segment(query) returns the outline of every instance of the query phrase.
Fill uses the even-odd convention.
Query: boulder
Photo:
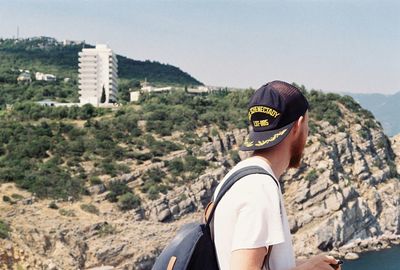
[[[354,260],[359,259],[359,255],[357,253],[349,252],[347,254],[346,252],[345,259],[348,260]]]
[[[329,195],[325,202],[327,210],[328,209],[331,211],[336,211],[340,209],[343,203],[343,196],[342,194],[338,192],[334,192],[334,193]]]

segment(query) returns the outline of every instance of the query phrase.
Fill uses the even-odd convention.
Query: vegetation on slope
[[[20,187],[27,189],[40,197],[65,198],[69,196],[77,197],[86,193],[89,186],[103,184],[103,180],[130,172],[136,167],[147,161],[157,162],[164,161],[164,167],[149,170],[142,175],[143,185],[138,189],[133,190],[123,183],[113,182],[105,185],[110,192],[107,198],[118,205],[123,210],[140,205],[140,198],[146,195],[148,199],[156,199],[160,194],[177,185],[190,181],[203,173],[210,164],[194,152],[207,138],[201,138],[194,132],[197,128],[208,126],[212,132],[217,129],[222,131],[247,127],[246,111],[249,98],[254,90],[233,92],[221,91],[202,96],[194,96],[179,90],[168,94],[145,95],[141,97],[140,106],[122,106],[116,111],[95,108],[90,105],[79,107],[44,107],[34,103],[24,102],[15,104],[12,109],[4,110],[0,116],[0,181],[7,182],[14,182]],[[379,124],[373,119],[372,114],[361,108],[351,97],[306,90],[302,85],[301,88],[311,103],[310,122],[311,132],[318,132],[320,121],[327,121],[340,131],[344,131],[342,105],[354,113],[361,124],[369,128],[375,128]],[[186,155],[166,160],[169,153],[186,149]],[[231,152],[232,159],[238,160],[237,153]],[[174,138],[169,137],[175,132]]]
[[[4,239],[9,237],[10,228],[8,224],[5,221],[1,220],[0,221],[0,238]]]

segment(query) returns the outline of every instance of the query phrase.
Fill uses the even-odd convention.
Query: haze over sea
[[[394,246],[394,247],[380,251],[368,252],[364,253],[360,255],[360,259],[353,261],[345,261],[342,269],[345,270],[400,270],[400,246]]]

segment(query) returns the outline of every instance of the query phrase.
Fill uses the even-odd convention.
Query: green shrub
[[[306,180],[311,182],[315,181],[318,177],[318,174],[316,170],[315,169],[311,169],[313,170],[309,171],[305,178]]]
[[[181,158],[176,158],[174,159],[173,159],[167,163],[167,167],[170,172],[175,176],[177,176],[184,172],[184,166],[183,162]]]
[[[198,159],[195,156],[189,155],[184,158],[185,162],[185,171],[191,172],[195,177],[196,177],[202,173],[207,167],[208,166],[208,162],[204,160]]]
[[[398,173],[396,163],[391,160],[389,160],[388,163],[389,166],[389,170],[391,177],[398,177],[399,175]]]
[[[188,144],[194,144],[200,146],[202,144],[202,140],[193,132],[186,132],[182,135],[181,140],[182,142]]]
[[[143,161],[150,160],[153,156],[153,154],[151,153],[147,153],[133,152],[132,155],[132,157],[138,160]]]
[[[215,137],[219,135],[218,130],[216,128],[212,128],[211,133],[212,136]]]
[[[318,131],[317,124],[316,126],[315,122],[310,120],[309,123],[309,131],[310,135],[313,135],[317,133]]]
[[[48,206],[49,208],[57,210],[58,208],[59,210],[59,208],[55,202],[56,201],[52,201]]]
[[[103,174],[107,174],[113,177],[115,177],[117,174],[117,164],[113,161],[110,159],[106,159],[101,162],[99,167],[100,167],[102,175]]]
[[[344,125],[340,125],[338,128],[338,131],[341,132],[345,132],[345,126]]]
[[[152,163],[155,163],[163,161],[162,160],[162,159],[155,157],[151,159]]]
[[[242,160],[241,159],[237,150],[231,150],[230,153],[230,155],[231,159],[235,162],[233,163],[238,163]]]
[[[98,209],[95,205],[91,204],[81,204],[80,207],[82,210],[89,213],[98,215],[99,214],[99,210]]]
[[[165,185],[161,183],[165,177],[166,176],[165,172],[160,169],[156,168],[146,171],[146,172],[142,177],[143,181],[144,179],[144,183],[141,188],[142,192],[144,192],[148,194],[150,199],[153,200],[158,198],[159,197],[159,193],[166,193],[168,189],[169,188]]]
[[[382,149],[386,147],[387,142],[386,138],[382,137],[381,137],[378,142],[377,144],[377,148],[380,149]]]
[[[99,235],[100,237],[104,237],[108,235],[111,235],[116,234],[117,231],[115,226],[110,225],[112,224],[105,223],[107,224],[102,225],[99,230]]]
[[[131,192],[130,188],[124,183],[120,181],[114,181],[110,183],[108,187],[109,192],[105,198],[111,202],[116,202],[118,201],[118,197],[126,193]]]
[[[147,170],[143,176],[144,177],[142,177],[144,181],[153,181],[159,184],[166,175],[161,169],[157,168],[152,168],[154,169]]]
[[[59,209],[59,213],[64,216],[71,217],[76,217],[75,211],[71,209],[72,210],[64,209]]]
[[[19,187],[26,188],[37,195],[39,197],[61,198],[65,199],[70,196],[77,198],[81,195],[84,190],[83,185],[83,181],[80,179],[75,177],[71,177],[69,173],[60,168],[53,165],[48,164],[44,164],[38,168],[40,169],[31,172],[21,179],[17,180],[17,184]]]
[[[361,108],[360,104],[355,101],[352,97],[348,95],[344,95],[339,99],[342,104],[345,105],[346,108],[353,112],[359,112]]]
[[[131,171],[130,167],[124,164],[116,164],[116,170],[117,174],[125,173],[125,174],[130,172]]]
[[[168,189],[168,188],[166,185],[162,184],[157,184],[153,182],[149,182],[145,184],[144,188],[146,191],[150,200],[155,200],[159,198],[160,193],[166,194]]]
[[[95,185],[99,185],[103,183],[99,177],[95,176],[94,176],[92,177],[91,177],[89,181],[91,186]]]
[[[5,202],[12,202],[11,198],[9,196],[5,195],[3,195],[2,200]]]
[[[338,103],[342,97],[336,94],[328,93],[330,94],[325,94],[320,91],[312,90],[306,94],[308,100],[310,105],[310,116],[315,119],[319,121],[320,120],[328,121],[332,125],[337,125],[341,120],[342,114],[338,105]]]
[[[183,172],[189,172],[191,173],[193,177],[197,177],[199,175],[207,168],[208,164],[208,162],[204,160],[198,159],[194,156],[192,155],[188,155],[183,158],[176,158],[166,163],[168,170],[175,176],[182,175]]]
[[[1,220],[0,221],[0,238],[5,239],[9,237],[10,228],[8,224],[5,221]]]
[[[25,197],[20,194],[14,193],[11,195],[11,199],[12,197],[13,199],[18,201],[23,199]]]
[[[367,121],[366,119],[364,126],[365,124],[365,127],[370,129],[374,129],[378,127],[376,123],[372,119],[368,119]]]
[[[368,138],[369,140],[369,131],[367,129],[363,128],[358,131],[358,135],[362,138],[367,140]]]
[[[139,197],[134,194],[130,192],[128,192],[123,195],[119,197],[118,202],[118,207],[122,210],[124,211],[136,208],[140,206],[141,202]]]

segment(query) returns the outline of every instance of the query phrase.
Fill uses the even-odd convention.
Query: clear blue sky
[[[16,36],[17,25],[20,29],[20,37],[49,36],[59,39],[86,40],[89,44],[106,43],[119,54],[140,60],[154,60],[175,65],[208,85],[258,88],[263,83],[276,79],[299,83],[311,88],[333,91],[393,93],[400,90],[400,1],[252,1],[187,1],[157,1],[145,0],[141,1],[95,0],[86,1],[68,0],[11,0],[0,0],[0,38]]]

